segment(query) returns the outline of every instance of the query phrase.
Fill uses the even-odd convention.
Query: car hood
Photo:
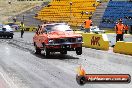
[[[7,31],[10,32],[8,31],[13,31],[11,27],[9,25],[5,25],[2,27],[7,29],[5,30]]]
[[[81,37],[82,35],[81,34],[77,34],[73,32],[69,31],[65,32],[61,31],[55,31],[51,32],[47,34],[48,36],[48,38],[53,38],[51,39],[55,38],[59,38],[72,37]]]

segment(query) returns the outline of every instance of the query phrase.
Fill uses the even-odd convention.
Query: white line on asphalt
[[[11,79],[7,77],[1,72],[0,73],[1,76],[9,86],[9,88],[18,88],[11,80]],[[10,80],[10,81],[9,82],[9,80]]]

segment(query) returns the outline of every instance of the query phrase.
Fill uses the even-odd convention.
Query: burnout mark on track
[[[53,54],[55,53],[51,53],[51,55],[50,56],[46,58],[44,55],[44,53],[40,54],[39,55],[35,54],[35,52],[34,48],[33,43],[28,43],[24,41],[13,39],[8,39],[10,40],[6,39],[8,40],[4,40],[1,42],[6,43],[12,46],[13,47],[17,48],[18,49],[25,50],[23,51],[29,52],[33,55],[35,55],[35,56],[40,58],[43,59],[55,59],[64,60],[64,62],[67,58],[69,62],[69,58],[71,60],[80,59],[78,57],[74,57],[69,55],[61,55],[57,53]]]

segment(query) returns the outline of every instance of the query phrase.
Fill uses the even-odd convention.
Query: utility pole
[[[72,8],[71,10],[72,2],[70,2],[70,20],[71,20]]]
[[[24,24],[24,19],[25,19],[23,14],[23,22]]]

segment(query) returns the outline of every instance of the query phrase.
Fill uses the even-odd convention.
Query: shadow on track
[[[12,38],[10,38],[0,37],[0,39],[6,39],[4,40],[8,39],[6,40],[10,39]]]
[[[25,44],[18,41],[14,42],[15,41],[10,41],[12,42],[7,43],[15,47],[16,48],[29,52],[33,55],[39,58],[44,59],[57,59],[61,60],[70,59],[79,59],[79,58],[68,55],[63,55],[59,53],[51,53],[51,55],[47,57],[45,56],[43,52],[40,54],[35,54],[34,48],[33,50],[32,47],[29,47],[33,45],[29,44],[25,43]],[[19,42],[19,43],[18,44],[18,42]],[[23,46],[23,44],[24,44],[24,45]],[[25,45],[26,45],[26,46],[25,47]],[[27,47],[27,45],[28,45],[28,46]]]
[[[32,54],[39,58],[44,59],[57,59],[61,60],[68,59],[78,59],[80,58],[69,56],[71,55],[63,55],[58,53],[54,53],[47,57],[44,57],[46,56],[42,53],[43,54],[36,54],[33,52],[30,53]]]

